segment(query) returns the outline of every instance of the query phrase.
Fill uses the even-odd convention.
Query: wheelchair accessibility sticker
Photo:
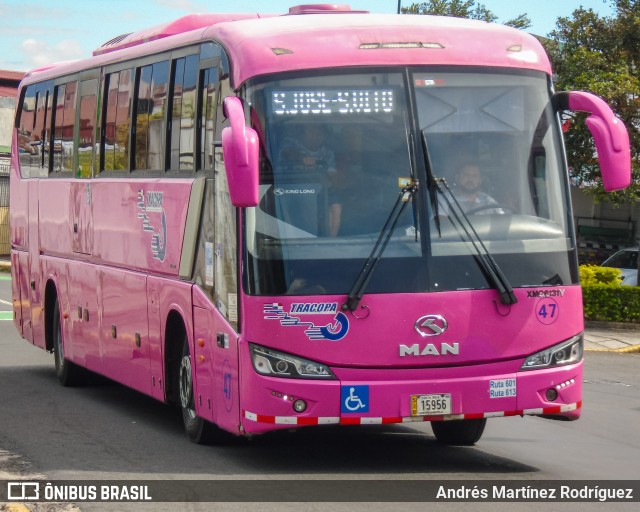
[[[365,413],[369,412],[369,386],[365,385],[356,385],[352,386],[341,386],[341,413]]]
[[[338,303],[297,303],[291,304],[289,312],[285,311],[283,305],[279,303],[272,303],[264,304],[264,320],[278,320],[283,327],[304,327],[306,336],[311,340],[318,340],[339,341],[347,335],[349,328],[349,322],[347,316],[339,310]],[[327,315],[333,315],[332,319],[327,322]],[[302,319],[303,315],[307,318]],[[310,315],[311,319],[307,320]]]

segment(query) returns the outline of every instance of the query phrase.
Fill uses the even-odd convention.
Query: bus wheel
[[[192,364],[189,349],[188,339],[185,337],[178,375],[178,383],[180,402],[185,431],[189,440],[198,444],[208,444],[221,442],[224,438],[225,433],[216,426],[200,417],[196,416],[195,405],[195,400],[193,390],[193,379]]]
[[[486,418],[482,419],[459,420],[447,421],[437,421],[431,422],[433,432],[438,442],[449,445],[467,446],[471,446],[478,442],[482,435],[486,425]]]
[[[81,369],[65,358],[63,344],[59,305],[56,297],[53,310],[53,347],[56,375],[60,383],[66,387],[70,387],[79,384],[81,380]]]

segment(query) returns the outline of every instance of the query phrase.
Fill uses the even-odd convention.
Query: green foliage
[[[581,265],[579,269],[580,276],[580,280],[583,286],[588,285],[603,285],[620,286],[620,270],[616,268],[612,268],[593,265]]]
[[[626,322],[640,322],[640,287],[634,286],[619,286],[603,284],[595,284],[583,285],[584,316],[586,320],[599,321]]]
[[[633,171],[633,185],[626,191],[606,196],[609,201],[617,203],[640,198],[640,3],[633,0],[614,0],[615,16],[608,18],[601,17],[591,9],[578,8],[571,16],[557,19],[556,28],[543,43],[550,57],[556,76],[556,90],[582,90],[591,92],[604,98],[626,125],[630,136]],[[601,184],[593,141],[584,123],[585,115],[574,115],[565,137],[568,159],[572,180],[578,184],[589,184],[585,189],[601,199],[605,193]]]
[[[498,17],[483,5],[472,0],[428,0],[425,2],[412,4],[408,7],[400,9],[402,13],[407,14],[438,15],[479,20],[491,23],[496,21]],[[531,25],[531,21],[526,14],[522,14],[514,19],[501,23],[516,28],[523,29],[527,28]]]
[[[622,286],[619,279],[620,273],[619,269],[588,265],[580,265],[580,278],[583,292],[584,314],[585,320],[620,322],[640,322],[640,287],[634,286]]]

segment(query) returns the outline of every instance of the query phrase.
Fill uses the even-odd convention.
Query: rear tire
[[[56,297],[53,309],[53,347],[56,375],[60,383],[66,387],[71,387],[80,384],[82,380],[82,369],[77,366],[65,358],[60,315],[59,303]]]
[[[177,381],[178,385],[179,396],[185,432],[189,440],[197,444],[221,444],[229,439],[230,435],[223,431],[213,424],[196,415],[195,406],[195,400],[193,390],[193,382],[192,361],[190,355],[189,344],[186,335],[183,344],[182,356],[179,364]]]
[[[448,445],[467,446],[472,446],[479,441],[484,431],[487,421],[485,417],[484,419],[480,419],[460,420],[431,422],[433,432],[438,442]]]

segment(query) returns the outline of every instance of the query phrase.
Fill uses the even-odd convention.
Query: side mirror
[[[631,182],[631,163],[629,138],[627,130],[623,122],[619,119],[602,99],[592,94],[585,92],[571,91],[556,94],[556,105],[559,110],[569,110],[585,112],[592,114],[585,121],[594,139],[600,165],[604,189],[608,191],[620,190],[629,186]]]
[[[243,105],[239,98],[231,96],[223,99],[224,113],[229,120],[231,126],[222,130],[222,148],[230,194],[232,204],[237,207],[255,207],[259,201],[259,140],[256,131],[246,125]]]

